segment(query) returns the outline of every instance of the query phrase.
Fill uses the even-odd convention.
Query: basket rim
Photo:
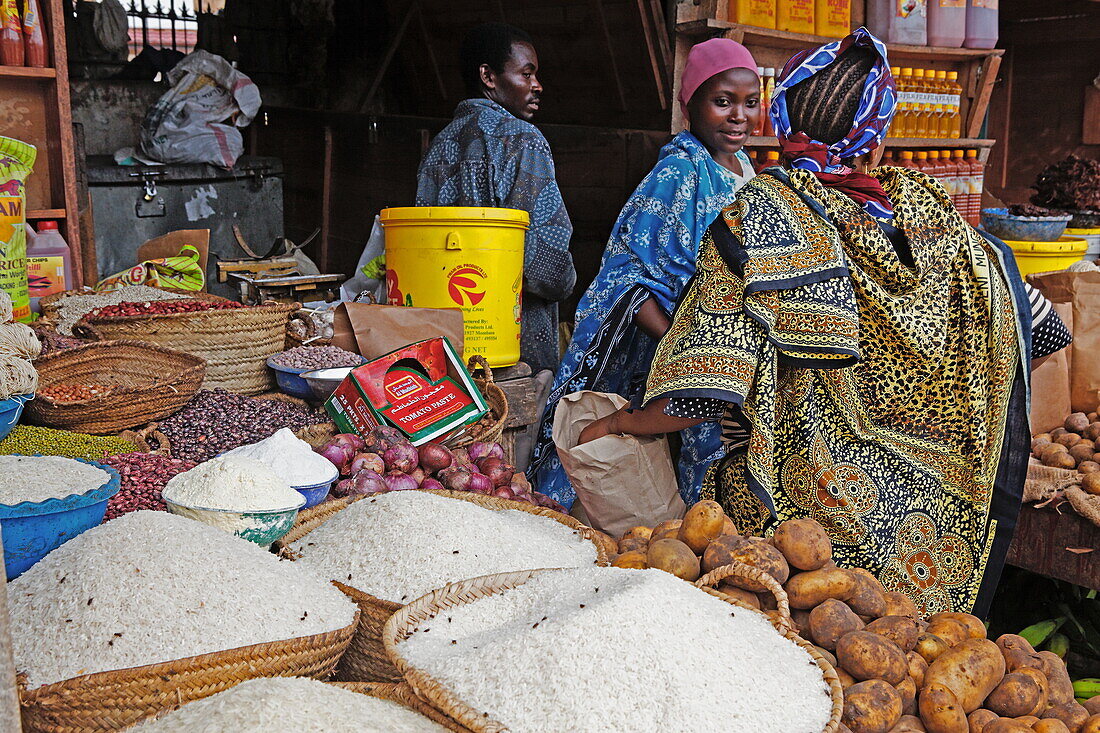
[[[109,479],[103,484],[96,488],[62,497],[55,497],[36,502],[24,501],[14,504],[0,504],[0,519],[10,519],[45,515],[74,510],[106,501],[120,491],[121,478],[117,470],[107,465],[87,459],[64,456],[45,456],[41,454],[9,454],[18,457],[59,457],[80,462],[102,470],[109,474]]]
[[[213,309],[175,313],[158,313],[112,316],[87,320],[87,313],[76,322],[94,328],[96,323],[115,323],[132,321],[186,317],[208,317],[214,315],[224,317],[224,313],[234,313],[238,311],[252,312],[263,309],[274,311],[284,310],[288,313],[301,307],[296,303],[281,303],[270,301],[258,305],[248,306],[242,304],[240,308],[224,309]]]

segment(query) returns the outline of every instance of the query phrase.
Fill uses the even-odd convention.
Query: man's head
[[[487,98],[499,104],[518,118],[530,120],[538,109],[542,88],[537,79],[538,61],[530,36],[520,29],[501,23],[488,23],[472,29],[463,40],[460,52],[461,70],[469,98]]]

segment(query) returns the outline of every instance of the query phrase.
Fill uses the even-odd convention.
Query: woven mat
[[[1100,496],[1090,495],[1080,488],[1081,474],[1075,471],[1044,466],[1033,457],[1029,463],[1027,476],[1024,487],[1023,501],[1029,503],[1041,503],[1055,498],[1059,493],[1063,494],[1070,505],[1078,514],[1100,527]]]

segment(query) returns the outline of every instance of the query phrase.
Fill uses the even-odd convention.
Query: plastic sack
[[[205,283],[205,276],[200,263],[200,251],[193,246],[187,245],[181,248],[180,255],[149,260],[140,263],[129,269],[103,279],[95,287],[95,291],[110,291],[133,285],[142,285],[191,291],[201,291]]]
[[[352,301],[365,292],[370,293],[374,298],[374,302],[384,302],[386,298],[385,285],[385,247],[383,230],[378,216],[376,214],[368,240],[357,263],[354,275],[341,286],[340,296],[342,301]]]
[[[13,318],[18,321],[28,321],[31,317],[28,284],[26,251],[27,243],[25,209],[25,179],[32,172],[37,152],[34,146],[12,138],[0,137],[0,289],[8,294],[12,302]]]
[[[222,57],[200,50],[187,55],[166,76],[173,87],[151,107],[142,123],[140,134],[140,149],[142,156],[163,163],[207,163],[230,169],[243,151],[243,139],[239,129],[248,125],[260,108],[261,99],[258,87],[245,75],[234,68]]]

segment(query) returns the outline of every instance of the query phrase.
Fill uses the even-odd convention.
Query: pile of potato
[[[842,733],[877,733],[924,731],[928,733],[1009,733],[1016,730],[1044,733],[1100,733],[1100,695],[1079,705],[1063,660],[1050,651],[1037,652],[1021,636],[1005,635],[991,642],[980,619],[965,613],[938,613],[925,620],[906,595],[887,591],[867,570],[838,568],[832,561],[832,546],[822,525],[811,519],[795,519],[780,524],[771,538],[743,537],[717,503],[705,500],[690,507],[683,520],[672,520],[653,527],[633,527],[617,541],[606,534],[598,538],[615,567],[659,568],[689,581],[735,560],[766,572],[785,588],[796,628],[834,666],[845,689]],[[774,616],[776,600],[758,581],[733,577],[719,583],[718,590]]]
[[[1100,473],[1100,415],[1094,412],[1086,414],[1078,412],[1070,415],[1065,421],[1064,425],[1048,433],[1040,433],[1033,436],[1031,447],[1033,456],[1040,460],[1046,466],[1071,470],[1075,469],[1084,474]],[[1100,493],[1100,483],[1095,483],[1096,490],[1089,493]]]

